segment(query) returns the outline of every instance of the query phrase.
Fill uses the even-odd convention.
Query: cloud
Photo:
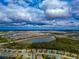
[[[7,17],[7,13],[6,15],[5,12],[1,10],[0,11],[0,22],[12,22],[12,20]]]
[[[46,14],[47,16],[52,18],[59,17],[68,17],[69,15],[69,13],[68,8],[64,8],[66,9],[48,9],[46,10]]]
[[[79,19],[79,0],[73,0],[72,3],[72,14],[74,18]]]
[[[79,26],[79,21],[75,21],[67,20],[62,20],[54,22],[57,24],[55,25],[66,26]]]
[[[28,26],[26,25],[31,26],[29,25],[34,26],[44,26],[42,25],[51,26],[73,26],[71,25],[79,26],[79,22],[78,24],[79,21],[74,21],[76,20],[72,21],[72,19],[70,18],[69,18],[70,14],[70,10],[71,6],[70,8],[68,4],[66,1],[54,0],[44,0],[44,1],[40,3],[39,8],[40,6],[40,9],[32,6],[29,6],[29,3],[31,3],[32,2],[33,4],[33,0],[18,0],[20,1],[14,0],[16,1],[12,0],[5,0],[7,1],[4,1],[8,3],[8,5],[4,5],[3,3],[0,3],[0,23],[3,22],[3,24],[18,26]],[[52,20],[49,20],[50,17]],[[56,18],[59,17],[58,19]],[[26,2],[30,2],[28,3]],[[71,19],[70,21],[69,19],[70,19]]]
[[[69,14],[70,10],[70,7],[69,7],[67,2],[66,1],[54,0],[44,0],[42,4],[41,3],[41,8],[43,8],[44,9],[47,16],[52,18],[59,17],[67,17],[71,14]]]
[[[36,22],[41,20],[45,20],[43,19],[45,18],[44,11],[42,11],[42,10],[31,7],[24,8],[24,7],[13,4],[9,6],[7,6],[1,5],[0,10],[1,13],[0,14],[1,14],[0,19],[1,20],[5,21],[4,20],[3,18],[7,18],[7,22],[9,18],[11,21],[18,21],[16,22],[23,21],[31,21]]]

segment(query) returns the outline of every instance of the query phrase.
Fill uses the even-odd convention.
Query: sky
[[[14,30],[12,29],[17,30],[79,30],[79,0],[0,0],[0,30]]]

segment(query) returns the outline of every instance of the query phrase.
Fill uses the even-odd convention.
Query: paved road
[[[29,39],[22,39],[14,41],[8,42],[0,43],[0,46],[11,43],[15,42],[19,42],[24,41],[32,38],[27,38]],[[53,37],[51,36],[51,38],[55,38]],[[35,38],[36,38],[36,37],[35,36]]]
[[[5,45],[5,44],[13,43],[13,42],[21,42],[21,41],[24,41],[29,39],[21,39],[21,40],[12,41],[12,42],[5,42],[5,43],[0,43],[0,46]],[[30,39],[30,38],[29,38]]]

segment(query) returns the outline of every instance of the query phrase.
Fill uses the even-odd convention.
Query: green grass
[[[8,44],[3,46],[3,47],[8,48],[15,48],[17,49],[22,48],[20,49],[25,48],[31,48],[40,49],[38,48],[44,49],[42,48],[46,49],[50,49],[61,50],[74,53],[79,53],[79,40],[74,40],[68,37],[64,37],[60,38],[61,37],[56,37],[56,40],[49,42],[45,42],[31,43],[27,43],[27,42],[26,40],[24,44],[23,42],[15,43],[16,42],[10,43]],[[4,41],[6,42],[5,39]],[[28,42],[29,42],[29,41],[28,40]]]
[[[67,51],[75,53],[79,53],[79,41],[78,40],[74,40],[70,38],[66,37],[64,38],[63,36],[62,38],[56,37],[56,40],[49,42],[36,43],[32,43],[29,48],[34,48],[38,49],[39,48],[44,49],[42,48],[51,49],[60,50]]]
[[[26,44],[13,42],[14,43],[9,43],[5,45],[2,46],[2,48],[6,48],[13,49],[24,49],[28,47],[29,45],[30,44]]]
[[[8,42],[8,39],[6,38],[0,38],[0,43]]]

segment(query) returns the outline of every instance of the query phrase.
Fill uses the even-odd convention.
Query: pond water
[[[52,40],[49,38],[34,38],[33,37],[32,42],[48,42]]]

